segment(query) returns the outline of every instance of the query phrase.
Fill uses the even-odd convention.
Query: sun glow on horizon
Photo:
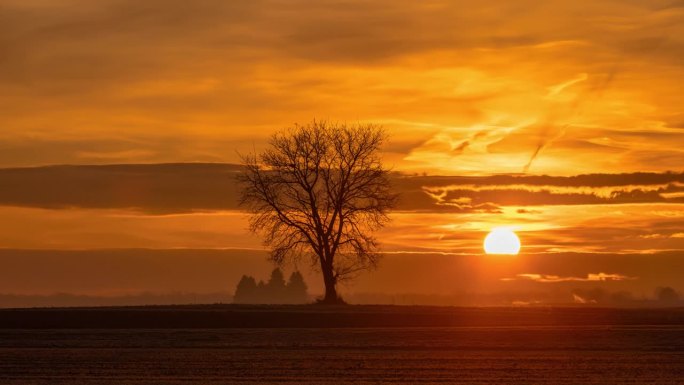
[[[516,255],[520,252],[521,244],[519,238],[511,229],[504,227],[500,227],[492,229],[490,232],[485,238],[484,243],[484,250],[486,254],[497,254]]]

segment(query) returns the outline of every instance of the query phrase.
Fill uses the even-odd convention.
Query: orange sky
[[[310,1],[188,2],[149,1],[7,0],[2,3],[0,82],[0,165],[184,161],[236,161],[235,149],[257,148],[274,129],[315,118],[383,123],[393,135],[387,158],[399,169],[463,174],[521,172],[538,146],[544,147],[528,171],[553,174],[679,170],[683,151],[680,88],[684,75],[684,7],[677,1],[485,1],[424,1],[326,2]]]
[[[80,165],[205,162],[236,163],[238,153],[262,148],[270,134],[281,128],[316,119],[381,123],[391,136],[384,161],[406,177],[398,185],[406,199],[381,237],[386,252],[479,255],[485,232],[499,224],[514,227],[523,241],[523,254],[590,253],[600,259],[604,255],[645,255],[640,268],[649,269],[648,255],[684,251],[684,115],[681,98],[684,70],[684,2],[671,0],[527,1],[277,1],[167,1],[3,0],[0,11],[0,168],[70,164]],[[29,169],[0,171],[0,249],[194,248],[260,249],[259,239],[245,233],[245,219],[233,202],[232,189],[209,182],[232,173],[199,166],[196,170],[179,167],[122,170],[96,169]],[[627,271],[613,259],[599,271],[567,257],[554,269],[541,271],[522,266],[492,274],[489,291],[511,277],[585,277],[601,273],[627,277],[623,289],[682,284],[684,276],[640,283],[638,269]],[[593,176],[582,179],[459,179],[455,176],[522,175]],[[414,292],[445,293],[426,277]],[[453,179],[420,179],[423,174],[454,176]],[[366,289],[391,292],[398,289],[386,286]],[[84,291],[106,290],[83,286]]]

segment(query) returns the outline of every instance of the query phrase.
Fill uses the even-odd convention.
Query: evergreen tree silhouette
[[[307,286],[303,278],[302,274],[298,271],[294,271],[290,276],[288,281],[287,288],[287,302],[290,303],[299,304],[308,302]]]
[[[276,304],[286,303],[286,285],[283,273],[278,267],[272,271],[271,276],[266,286],[265,298],[264,299],[267,303],[271,303]]]
[[[256,300],[257,292],[257,285],[255,280],[252,276],[243,275],[236,288],[234,299],[234,303],[252,303]]]

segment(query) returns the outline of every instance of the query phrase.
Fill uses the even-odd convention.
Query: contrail
[[[595,96],[599,99],[603,94],[604,90],[608,88],[612,82],[617,71],[617,66],[615,65],[600,81],[590,88],[586,95],[581,95],[576,98],[571,106],[570,113],[568,119],[575,117],[580,115],[580,107],[583,101],[589,100],[591,95]],[[542,150],[559,136],[550,137],[549,132],[551,131],[551,127],[555,126],[555,119],[549,119],[540,133],[540,141],[523,168],[522,172],[527,173],[531,166]],[[585,80],[589,78],[584,72],[576,78],[566,82],[558,86],[552,88],[549,95],[553,96],[558,94],[568,87]],[[561,127],[561,132],[564,132],[566,128],[571,124],[567,123]]]
[[[476,140],[487,135],[487,132],[484,130],[480,130],[474,134],[468,139],[460,143],[459,145],[452,149],[452,151],[453,151],[459,155],[461,154],[470,146],[471,142]]]
[[[532,163],[535,159],[544,146],[546,145],[547,141],[540,143],[532,154],[526,165],[524,167],[522,173],[527,173]]]
[[[575,117],[581,115],[580,106],[582,104],[586,105],[589,99],[600,99],[606,90],[612,85],[619,70],[618,61],[615,61],[609,71],[596,83],[588,90],[585,96],[576,98],[572,106],[570,117]],[[523,168],[523,173],[527,173],[532,164],[542,150],[550,144],[555,138],[549,138],[547,135],[552,125],[552,121],[545,125],[541,133],[540,143],[536,147],[528,161]],[[660,49],[669,38],[667,34],[663,32],[659,38],[653,39],[650,44],[642,47],[640,54],[650,54]],[[588,78],[587,74],[581,74],[576,78],[552,88],[549,95],[552,96],[561,92],[566,88]],[[571,124],[568,123],[563,126],[563,130]]]

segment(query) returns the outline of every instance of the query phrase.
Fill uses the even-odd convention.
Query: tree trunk
[[[324,281],[325,287],[325,295],[323,299],[318,302],[324,304],[342,304],[344,303],[337,293],[336,288],[336,279],[335,279],[332,267],[322,262],[322,273]]]

